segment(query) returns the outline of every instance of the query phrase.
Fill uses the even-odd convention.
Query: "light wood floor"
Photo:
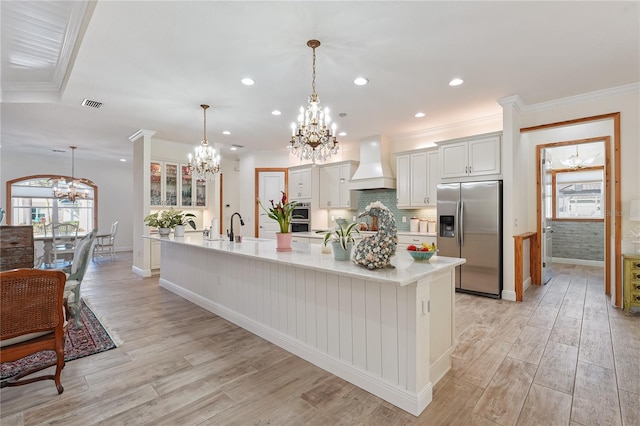
[[[612,307],[603,293],[603,273],[602,269],[555,265],[556,275],[548,285],[527,290],[523,304],[456,294],[457,343],[452,370],[435,386],[432,404],[417,418],[159,287],[157,278],[139,278],[131,272],[130,253],[120,253],[116,262],[105,260],[91,266],[82,293],[121,343],[117,349],[67,363],[63,373],[64,394],[58,396],[51,380],[20,387],[1,389],[0,422],[3,426],[51,423],[70,425],[123,425],[127,424],[182,425],[248,425],[252,424],[291,425],[377,424],[480,425],[640,425],[640,315],[627,316]]]

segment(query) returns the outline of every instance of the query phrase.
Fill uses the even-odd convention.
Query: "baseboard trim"
[[[516,301],[516,295],[515,291],[505,290],[503,290],[501,295],[502,299],[512,301]]]
[[[552,260],[553,263],[568,264],[578,265],[582,266],[605,267],[604,261],[599,261],[589,260],[577,259],[563,258],[553,257]]]
[[[523,283],[523,293],[531,286],[532,282],[532,281],[531,277],[528,277]]]
[[[424,387],[417,392],[413,392],[402,389],[351,365],[347,364],[300,341],[279,331],[251,319],[217,303],[206,299],[161,277],[158,285],[235,324],[301,358],[391,403],[415,416],[419,416],[432,400],[433,390],[432,382],[428,382]]]
[[[132,265],[132,272],[137,275],[144,278],[147,277],[151,277],[152,275],[152,271],[150,270],[144,270],[134,265],[133,267]]]

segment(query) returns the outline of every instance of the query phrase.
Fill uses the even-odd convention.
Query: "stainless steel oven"
[[[291,228],[291,232],[310,232],[311,230],[310,223],[311,225],[311,209],[310,202],[298,202],[292,213]]]

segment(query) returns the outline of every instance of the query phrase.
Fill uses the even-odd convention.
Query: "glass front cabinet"
[[[206,181],[194,180],[187,165],[183,165],[175,163],[158,161],[153,160],[150,164],[150,206],[175,207],[206,207],[207,203],[206,196]]]
[[[206,207],[206,181],[194,179],[188,166],[183,164],[181,166],[181,207]]]

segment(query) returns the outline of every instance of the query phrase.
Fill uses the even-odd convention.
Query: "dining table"
[[[52,264],[54,257],[52,252],[53,248],[53,236],[49,235],[34,235],[34,241],[41,241],[43,244],[43,253],[42,260],[44,265]],[[109,237],[111,233],[97,233],[96,236],[96,240]],[[89,233],[78,233],[75,239],[81,239]],[[72,255],[70,259],[65,258],[65,262],[72,262]]]

